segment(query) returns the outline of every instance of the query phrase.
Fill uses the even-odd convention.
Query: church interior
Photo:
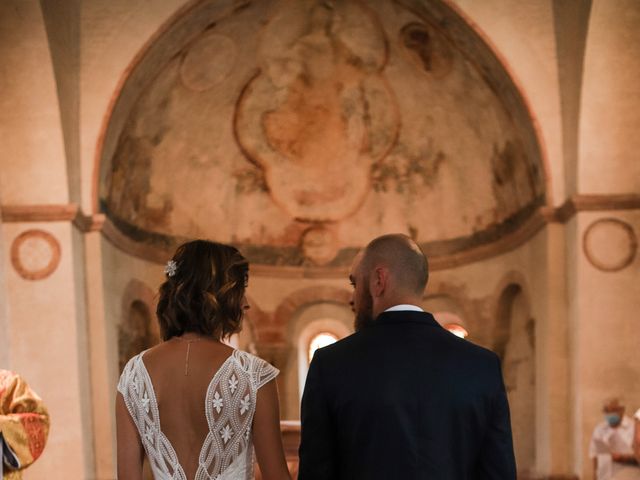
[[[0,3],[0,58],[2,63],[0,185],[0,367],[20,373],[46,402],[52,428],[42,457],[23,474],[26,479],[115,479],[115,393],[120,370],[130,357],[160,341],[154,308],[165,264],[179,244],[188,239],[205,238],[236,245],[251,262],[248,295],[251,307],[232,345],[263,357],[282,371],[278,378],[284,439],[291,467],[295,471],[302,387],[313,350],[353,333],[348,270],[357,252],[378,235],[395,232],[411,235],[429,257],[430,277],[421,306],[452,332],[499,354],[510,403],[518,475],[523,479],[592,479],[588,444],[606,398],[618,395],[631,413],[640,407],[640,258],[637,253],[640,228],[640,3],[635,0],[88,0],[6,0]]]

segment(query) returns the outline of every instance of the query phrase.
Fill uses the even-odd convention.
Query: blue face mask
[[[620,415],[616,413],[607,413],[606,415],[605,413],[605,418],[608,423],[611,427],[615,427],[616,426],[620,423],[621,419]]]

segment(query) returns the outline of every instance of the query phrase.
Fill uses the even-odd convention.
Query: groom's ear
[[[370,277],[370,289],[372,297],[379,297],[383,296],[388,287],[389,277],[389,270],[386,268],[381,266],[373,269],[372,274]]]

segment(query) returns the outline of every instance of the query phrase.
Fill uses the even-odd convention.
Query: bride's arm
[[[117,478],[120,480],[142,480],[144,449],[141,443],[136,426],[128,411],[122,395],[118,392],[116,402],[117,451]]]
[[[260,388],[257,393],[257,399],[253,427],[253,441],[256,455],[263,480],[291,480],[285,458],[280,428],[279,407],[277,386],[275,379],[270,381]]]

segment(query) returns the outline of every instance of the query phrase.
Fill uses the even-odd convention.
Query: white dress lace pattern
[[[264,360],[243,351],[234,350],[213,377],[208,388],[205,401],[205,409],[209,432],[200,451],[198,469],[194,480],[253,480],[253,449],[251,430],[256,402],[256,395],[259,388],[277,376],[279,371]],[[150,377],[143,363],[143,352],[129,360],[123,371],[118,384],[118,391],[123,395],[126,406],[136,425],[156,480],[188,480],[180,464],[173,446],[161,430],[157,401]]]

